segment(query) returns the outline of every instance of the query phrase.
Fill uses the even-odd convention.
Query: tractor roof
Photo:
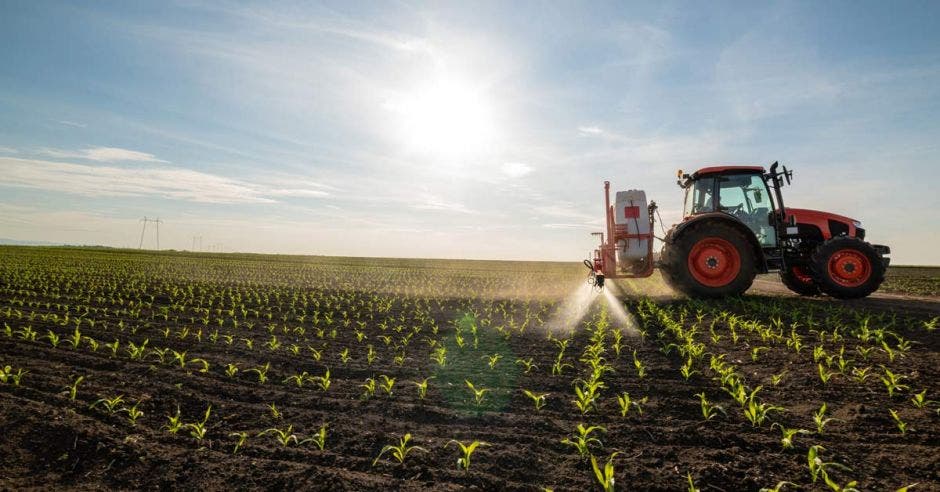
[[[691,175],[693,179],[707,174],[726,173],[747,173],[756,172],[763,173],[767,171],[761,166],[712,166],[710,167],[701,168]]]

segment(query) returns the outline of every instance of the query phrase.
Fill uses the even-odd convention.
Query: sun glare
[[[386,104],[386,108],[394,112],[398,117],[395,123],[400,142],[409,150],[439,157],[450,157],[455,158],[478,154],[487,150],[492,143],[495,134],[494,121],[491,105],[484,90],[462,81],[447,79],[440,79],[417,88],[413,92]]]

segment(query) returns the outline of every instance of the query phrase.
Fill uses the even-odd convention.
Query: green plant
[[[851,469],[845,466],[835,462],[824,462],[820,456],[820,452],[826,449],[820,445],[814,445],[809,448],[807,455],[807,459],[808,467],[813,483],[817,482],[818,478],[822,477],[824,481],[833,491],[851,492],[853,491],[858,492],[855,488],[856,482],[851,482],[844,487],[840,486],[834,482],[829,473],[829,469],[838,469],[846,471],[851,471]]]
[[[364,388],[364,392],[360,399],[367,400],[374,397],[376,387],[376,383],[375,379],[370,377],[366,379],[366,382],[359,387]]]
[[[209,405],[204,413],[204,417],[201,421],[187,424],[185,426],[190,432],[191,437],[195,438],[197,441],[201,441],[205,436],[207,429],[206,424],[210,416],[211,412],[211,405]]]
[[[65,388],[69,391],[69,399],[73,402],[76,398],[77,392],[79,384],[85,379],[85,376],[78,376],[72,383],[71,385]]]
[[[827,384],[833,375],[837,373],[833,372],[829,372],[825,370],[823,364],[819,363],[817,365],[818,369],[818,373],[821,381],[825,384]]]
[[[797,487],[798,485],[792,482],[786,481],[780,481],[773,487],[769,488],[765,487],[760,489],[759,492],[781,492],[785,486],[792,486]]]
[[[549,393],[540,394],[536,394],[523,388],[522,392],[533,401],[536,411],[540,411],[545,405],[547,396],[549,396]]]
[[[896,391],[901,391],[908,390],[909,386],[900,383],[901,381],[907,377],[895,374],[886,367],[882,365],[883,373],[881,380],[887,389],[889,397],[893,397]]]
[[[400,440],[398,445],[385,445],[373,462],[371,466],[375,466],[385,453],[389,452],[400,464],[404,462],[408,454],[414,451],[418,451],[427,452],[427,450],[418,446],[410,446],[409,443],[412,439],[412,435],[409,433],[405,433]]]
[[[280,443],[284,447],[288,446],[291,442],[298,443],[297,437],[293,432],[293,424],[287,426],[287,428],[283,430],[275,428],[270,428],[265,430],[258,434],[259,437],[269,434],[273,434],[276,441]]]
[[[903,436],[908,430],[908,424],[901,419],[897,411],[894,410],[889,408],[889,412],[897,427]]]
[[[621,417],[626,417],[628,414],[631,408],[635,408],[637,412],[641,415],[643,414],[643,410],[642,405],[646,403],[649,397],[644,397],[639,400],[632,400],[628,392],[624,392],[616,398],[621,412]]]
[[[431,378],[425,378],[420,381],[414,381],[413,384],[415,384],[418,390],[419,399],[424,400],[426,396],[428,388],[428,380]]]
[[[327,391],[331,385],[330,370],[331,369],[327,368],[323,376],[315,376],[310,379],[323,391]]]
[[[382,383],[380,387],[385,391],[388,397],[392,397],[392,389],[395,383],[395,379],[383,374],[379,376],[382,378]]]
[[[515,361],[516,364],[522,366],[524,369],[524,373],[527,374],[533,369],[539,367],[533,363],[533,358],[523,359],[520,358]]]
[[[259,366],[245,370],[246,373],[253,372],[257,374],[259,383],[264,384],[268,379],[267,374],[270,369],[270,361],[263,366]]]
[[[705,420],[710,420],[715,417],[719,413],[726,414],[725,410],[721,406],[712,403],[708,401],[704,392],[694,395],[699,397],[700,401],[700,405],[702,414]]]
[[[488,446],[488,444],[480,441],[473,441],[468,444],[455,440],[451,440],[445,445],[445,448],[453,443],[459,447],[461,455],[457,460],[457,468],[465,471],[469,471],[471,455],[480,446]]]
[[[834,421],[843,422],[841,419],[831,418],[825,418],[825,414],[827,410],[827,404],[823,403],[821,406],[814,414],[813,420],[816,425],[818,434],[823,434],[825,426]]]
[[[774,427],[781,429],[781,444],[784,449],[791,449],[793,446],[793,439],[796,434],[808,434],[811,432],[804,429],[792,428],[788,428],[778,423],[773,423],[771,426],[772,430]]]
[[[282,417],[282,413],[280,411],[276,406],[276,404],[272,402],[272,403],[268,404],[269,409],[273,420],[278,420]]]
[[[615,472],[613,462],[614,458],[621,452],[614,452],[609,456],[603,469],[600,468],[596,459],[593,455],[590,458],[595,476],[602,489],[606,492],[613,492],[615,489]]]
[[[318,432],[311,437],[306,439],[301,440],[298,444],[302,445],[308,442],[314,443],[321,451],[325,449],[325,445],[327,434],[326,428],[328,424],[324,423],[319,429]]]
[[[633,361],[639,378],[644,378],[646,373],[646,368],[642,361],[638,357],[636,348],[633,351]]]
[[[760,385],[749,394],[743,411],[745,416],[752,424],[752,426],[757,427],[761,426],[768,414],[772,411],[782,411],[784,407],[775,406],[759,402],[756,395],[762,388]]]
[[[234,433],[230,433],[229,436],[237,438],[235,446],[233,450],[233,455],[237,453],[239,449],[245,445],[249,436],[248,432],[238,432]]]
[[[576,429],[576,433],[569,438],[561,439],[561,443],[575,447],[582,459],[589,455],[589,447],[591,444],[602,445],[601,440],[591,435],[594,431],[606,432],[606,428],[599,426],[585,426],[580,422]]]
[[[126,412],[129,420],[132,426],[136,426],[137,420],[144,415],[144,412],[138,409],[140,402],[138,402],[133,405],[134,406],[122,408],[121,412],[122,411]]]
[[[230,363],[228,363],[225,370],[226,375],[231,378],[235,376],[239,370],[236,364]]]
[[[175,416],[167,416],[168,422],[169,423],[164,426],[171,434],[175,434],[184,427],[181,416],[180,408],[178,404],[177,409]]]
[[[119,410],[119,406],[124,402],[123,395],[117,395],[110,398],[102,398],[92,403],[88,408],[93,408],[99,404],[102,404],[111,416],[112,415]]]
[[[482,405],[486,393],[491,390],[487,388],[482,388],[477,389],[470,380],[465,380],[465,383],[472,393],[476,404],[478,406]]]
[[[926,407],[931,404],[937,404],[938,402],[931,400],[926,400],[926,389],[925,389],[919,393],[914,394],[914,396],[911,400],[915,407],[922,409]]]

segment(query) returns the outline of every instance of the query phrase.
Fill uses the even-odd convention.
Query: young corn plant
[[[376,383],[375,379],[370,377],[366,379],[366,382],[359,386],[365,389],[361,397],[362,400],[367,400],[372,398],[375,394],[376,387]]]
[[[281,419],[282,415],[280,411],[276,406],[276,404],[272,402],[272,403],[268,404],[268,408],[269,408],[272,419],[277,420]]]
[[[166,429],[172,434],[175,434],[184,427],[185,424],[182,422],[180,408],[178,405],[176,413],[174,416],[167,416],[168,422],[164,427]]]
[[[250,435],[246,432],[237,432],[235,433],[230,433],[229,436],[236,438],[236,443],[233,450],[232,455],[236,454],[246,443]]]
[[[467,444],[456,440],[450,440],[445,446],[445,448],[452,444],[456,444],[460,451],[460,455],[457,460],[456,464],[458,469],[462,469],[465,473],[469,471],[471,456],[478,447],[483,446],[488,446],[488,444],[480,441],[473,441]]]
[[[831,422],[835,421],[838,422],[843,422],[843,420],[834,418],[826,418],[825,416],[827,409],[827,404],[823,403],[821,406],[814,414],[813,420],[816,426],[818,434],[822,435],[826,426]]]
[[[110,398],[102,398],[92,403],[88,408],[93,408],[100,404],[107,410],[109,415],[113,415],[115,413],[120,410],[119,406],[124,403],[123,395],[117,395]]]
[[[521,390],[526,396],[532,400],[535,407],[536,411],[540,411],[545,405],[547,396],[549,396],[549,393],[537,394],[525,389]]]
[[[639,400],[633,400],[628,392],[624,392],[617,397],[618,404],[622,417],[626,417],[630,413],[631,408],[635,408],[638,414],[643,415],[643,409],[642,405],[648,401],[648,397],[644,397]]]
[[[410,433],[406,433],[400,440],[398,445],[385,445],[373,462],[372,464],[373,468],[386,453],[390,453],[393,458],[398,461],[399,464],[403,464],[409,453],[416,451],[428,452],[427,450],[418,446],[412,446],[408,444],[412,440],[412,436]]]
[[[646,367],[643,363],[638,357],[636,348],[633,351],[633,361],[639,378],[642,379],[646,376]]]
[[[827,371],[822,363],[817,364],[818,369],[818,373],[821,381],[825,384],[828,384],[833,375],[837,373]]]
[[[897,411],[893,409],[889,409],[889,412],[896,425],[900,432],[901,432],[902,436],[905,435],[909,428],[908,424],[901,419]]]
[[[925,408],[929,405],[936,404],[939,402],[935,401],[926,399],[926,389],[925,389],[919,393],[914,394],[914,396],[911,401],[915,407],[921,409]]]
[[[482,388],[477,389],[471,381],[465,379],[465,383],[472,393],[474,398],[475,403],[478,407],[482,405],[484,401],[486,393],[491,390],[487,388]]]
[[[489,366],[490,370],[494,370],[497,364],[502,357],[502,354],[496,353],[498,354],[483,356],[487,361],[487,365]]]
[[[726,414],[725,410],[720,406],[716,404],[712,403],[708,401],[704,392],[694,395],[699,397],[700,401],[700,405],[702,414],[706,421],[710,420],[715,417],[719,413]]]
[[[793,440],[796,435],[801,434],[810,434],[810,431],[804,429],[792,428],[788,428],[776,422],[771,425],[771,429],[778,428],[781,430],[781,445],[784,450],[792,449],[794,444]]]
[[[136,426],[136,422],[140,417],[144,416],[144,412],[138,409],[140,403],[139,401],[130,407],[125,407],[120,410],[128,414],[128,419],[132,426]]]
[[[907,378],[905,376],[896,374],[891,371],[886,367],[882,365],[883,373],[881,380],[887,389],[889,397],[893,397],[895,392],[908,390],[910,389],[908,385],[901,384],[901,381]]]
[[[591,435],[596,431],[606,432],[606,428],[599,426],[584,426],[584,424],[579,423],[576,429],[576,433],[569,438],[562,439],[561,443],[574,447],[578,451],[579,455],[582,459],[586,458],[590,453],[589,447],[593,444],[600,446],[602,445],[601,440]]]
[[[824,482],[833,490],[837,492],[857,492],[854,481],[849,483],[843,487],[834,482],[829,473],[829,469],[837,469],[845,471],[851,471],[851,469],[841,464],[834,462],[824,462],[820,456],[820,452],[826,449],[820,445],[814,445],[809,448],[807,455],[807,463],[813,483],[816,483],[819,478],[823,478]]]
[[[85,378],[85,376],[78,376],[66,389],[69,393],[69,398],[72,402],[75,400],[77,395],[78,387],[82,382]]]
[[[602,489],[606,492],[613,492],[615,489],[615,471],[613,462],[614,458],[621,452],[614,452],[609,456],[602,470],[593,454],[590,458],[595,477]]]
[[[187,424],[183,426],[190,430],[190,436],[198,441],[202,441],[206,435],[207,429],[206,425],[211,413],[211,405],[209,405],[204,414],[202,421]]]
[[[330,370],[331,369],[327,368],[323,376],[315,376],[310,379],[318,386],[321,391],[327,391],[331,385]]]
[[[325,446],[327,434],[327,425],[329,425],[325,423],[319,428],[318,432],[311,437],[303,440],[299,441],[298,445],[303,445],[311,441],[321,451],[325,449]]]
[[[783,407],[775,406],[758,401],[756,394],[763,388],[759,386],[750,393],[743,411],[746,418],[751,422],[753,427],[760,427],[765,420],[768,414],[772,411],[780,411],[784,410]]]
[[[298,441],[298,437],[293,433],[293,424],[287,426],[287,428],[283,430],[275,428],[270,428],[265,430],[258,434],[259,437],[272,433],[276,441],[280,443],[283,447],[287,447],[292,442],[297,445]]]
[[[425,378],[420,381],[414,381],[413,384],[415,384],[418,390],[418,395],[420,400],[424,400],[426,398],[428,387],[429,387],[428,382],[429,378]]]
[[[259,366],[245,370],[246,373],[251,372],[256,373],[258,378],[259,384],[264,384],[268,379],[267,374],[270,369],[270,361],[263,366]]]
[[[383,374],[379,376],[382,378],[382,382],[380,386],[386,393],[386,397],[391,397],[393,393],[392,389],[395,383],[395,379]]]
[[[515,362],[516,364],[522,366],[525,374],[529,374],[532,369],[536,369],[538,366],[534,363],[532,358],[524,359],[519,358]]]

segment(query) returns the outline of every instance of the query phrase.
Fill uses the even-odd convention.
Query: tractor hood
[[[808,209],[803,209],[787,207],[786,210],[787,221],[792,215],[798,227],[802,230],[809,227],[818,232],[812,234],[823,240],[827,240],[832,237],[842,235],[864,239],[864,229],[861,229],[859,221],[845,216],[827,212]]]
[[[828,212],[809,209],[805,209],[786,207],[787,215],[795,215],[797,223],[804,222],[810,222],[818,220],[833,220],[849,224],[853,224],[859,222],[854,219],[844,216]]]

